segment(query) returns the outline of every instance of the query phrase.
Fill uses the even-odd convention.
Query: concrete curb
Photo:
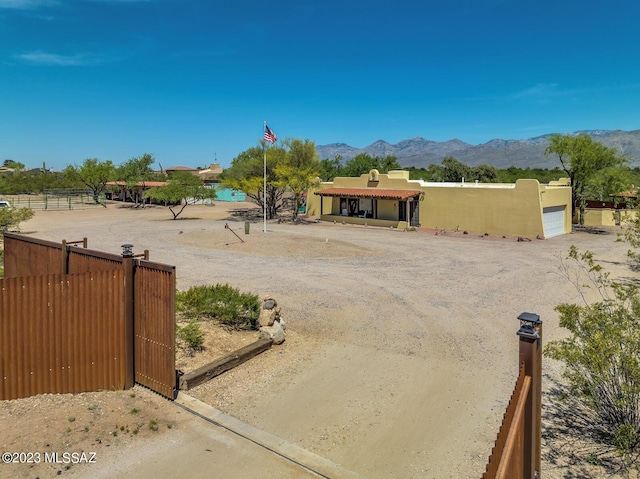
[[[364,476],[343,467],[329,460],[288,442],[276,436],[243,422],[238,419],[223,412],[180,391],[174,402],[185,409],[216,425],[236,434],[288,460],[321,477],[341,479],[363,479]]]

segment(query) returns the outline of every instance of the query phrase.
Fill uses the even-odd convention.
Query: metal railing
[[[106,195],[102,194],[98,196],[98,202],[97,204],[92,193],[85,190],[45,190],[44,194],[21,194],[8,196],[7,199],[15,208],[28,208],[36,210],[60,210],[83,209],[92,208],[106,205]]]

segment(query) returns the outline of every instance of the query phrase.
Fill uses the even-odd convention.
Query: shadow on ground
[[[543,390],[542,404],[542,449],[543,459],[551,470],[545,472],[547,477],[570,479],[587,479],[605,477],[626,477],[623,464],[614,447],[609,444],[610,436],[594,413],[576,400],[566,386],[544,373],[544,381],[551,386]]]

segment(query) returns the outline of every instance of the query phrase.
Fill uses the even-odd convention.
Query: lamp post
[[[520,322],[520,328],[517,333],[520,339],[519,344],[519,363],[524,363],[525,374],[531,377],[531,383],[525,408],[524,467],[524,477],[528,479],[537,479],[540,473],[541,465],[541,390],[542,368],[542,322],[538,314],[523,312],[517,318]]]

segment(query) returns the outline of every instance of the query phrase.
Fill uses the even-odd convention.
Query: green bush
[[[20,223],[28,220],[36,214],[32,209],[26,208],[6,208],[0,208],[0,233],[12,229],[17,229]]]
[[[178,291],[176,295],[177,310],[185,317],[191,319],[201,318],[215,320],[234,329],[254,329],[260,313],[260,302],[257,295],[243,293],[227,284],[217,284],[213,286],[195,286],[184,292]]]
[[[187,346],[187,347],[193,351],[201,350],[203,346],[204,342],[204,334],[201,330],[200,325],[196,320],[192,320],[185,326],[181,327],[177,326],[177,332],[178,338],[184,342]]]
[[[560,314],[560,325],[571,333],[567,338],[550,341],[545,348],[545,355],[565,363],[564,377],[568,380],[572,397],[591,413],[589,422],[597,425],[601,436],[614,448],[623,460],[622,469],[637,468],[640,451],[640,291],[634,283],[623,284],[609,279],[609,274],[595,261],[591,252],[581,253],[572,245],[568,256],[577,266],[578,275],[565,263],[562,268],[568,278],[576,285],[584,300],[584,304],[561,304],[555,307]],[[583,290],[590,286],[599,296],[599,301],[587,302]]]

